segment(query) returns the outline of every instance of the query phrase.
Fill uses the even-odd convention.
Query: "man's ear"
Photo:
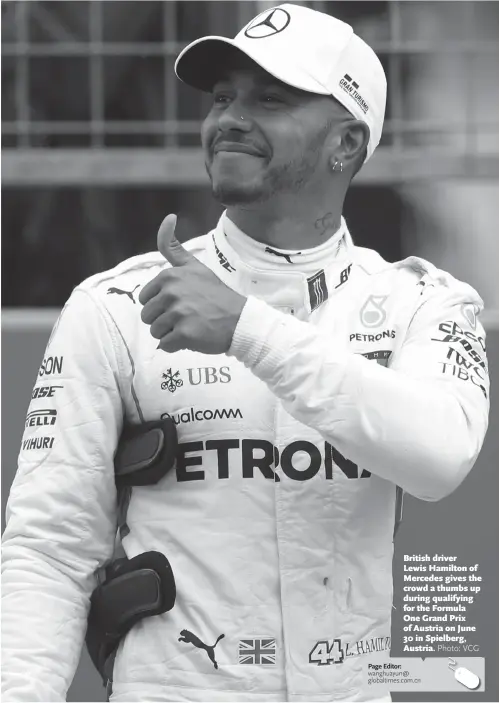
[[[370,132],[368,125],[364,122],[360,120],[349,120],[345,125],[342,135],[341,145],[336,154],[336,158],[342,162],[344,170],[357,163],[362,154],[364,154],[369,142]]]

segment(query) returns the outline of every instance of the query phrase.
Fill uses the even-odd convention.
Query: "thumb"
[[[158,250],[173,267],[182,266],[188,263],[193,257],[182,245],[175,237],[175,228],[177,221],[177,216],[174,214],[168,214],[161,224],[158,231],[157,240]]]

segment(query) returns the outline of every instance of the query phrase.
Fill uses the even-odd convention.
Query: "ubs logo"
[[[162,374],[163,381],[161,384],[161,389],[170,391],[172,393],[176,391],[179,387],[183,386],[183,381],[180,377],[180,372],[178,371],[174,372],[170,367],[166,373]]]
[[[187,368],[187,379],[190,386],[203,385],[208,385],[217,383],[228,384],[231,380],[230,370],[228,366],[223,366],[219,368],[211,367]],[[162,378],[161,389],[170,391],[172,393],[184,385],[184,381],[180,375],[180,371],[173,371],[170,367],[166,373],[162,373]]]
[[[290,16],[288,12],[281,8],[275,8],[258,16],[252,21],[244,32],[245,36],[252,39],[263,38],[282,32],[287,27],[290,22]]]

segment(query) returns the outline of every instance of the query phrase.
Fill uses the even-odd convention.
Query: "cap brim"
[[[196,40],[183,49],[175,63],[175,72],[179,79],[191,86],[209,93],[227,65],[228,56],[236,51],[241,51],[234,47],[233,41],[227,38],[215,36],[210,36]]]
[[[276,57],[263,56],[246,50],[237,45],[234,40],[218,36],[208,36],[197,40],[188,45],[179,55],[175,64],[175,72],[179,79],[191,86],[206,92],[211,92],[215,84],[230,67],[235,55],[240,54],[245,55],[271,75],[284,83],[305,91],[320,94],[330,94],[330,92],[308,75],[304,74],[297,68],[290,67],[289,60],[281,65]]]

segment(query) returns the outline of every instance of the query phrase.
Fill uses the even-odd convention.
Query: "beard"
[[[277,194],[297,194],[311,184],[319,166],[323,146],[332,124],[328,122],[326,126],[310,140],[307,146],[300,155],[285,163],[272,165],[272,161],[258,173],[247,178],[240,174],[235,173],[214,175],[213,163],[205,163],[207,171],[211,181],[213,198],[225,206],[232,206],[263,203],[271,199]]]
[[[270,200],[273,196],[279,193],[297,193],[309,182],[312,175],[316,171],[317,162],[312,162],[308,158],[273,167],[269,166],[260,178],[254,178],[247,181],[235,177],[214,179],[212,173],[208,170],[212,184],[212,192],[215,199],[226,206],[260,203]]]

